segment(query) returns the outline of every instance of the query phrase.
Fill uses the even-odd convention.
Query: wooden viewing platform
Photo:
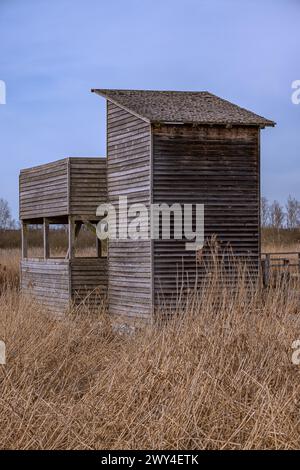
[[[69,157],[47,164],[25,169],[20,171],[19,187],[20,219],[28,223],[42,223],[44,218],[51,218],[55,220],[59,219],[59,223],[68,223],[67,217],[72,215],[80,218],[81,215],[88,219],[97,220],[96,213],[96,209],[100,203],[106,202],[107,198],[106,177],[106,158]]]
[[[68,310],[71,305],[78,305],[82,303],[88,303],[90,309],[97,309],[107,291],[107,262],[106,253],[96,235],[96,223],[100,220],[96,215],[96,210],[100,203],[106,202],[106,158],[96,158],[72,157],[20,171],[20,214],[22,233],[21,286],[23,293],[31,295],[50,310],[61,314]],[[50,225],[66,224],[68,228],[68,250],[65,258],[51,258],[49,238]],[[81,229],[84,225],[95,232],[95,257],[76,257],[75,248],[75,243]],[[28,225],[39,225],[43,225],[43,258],[33,258],[28,256]]]

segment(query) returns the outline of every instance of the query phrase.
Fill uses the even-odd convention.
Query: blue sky
[[[18,213],[18,173],[21,168],[43,163],[67,156],[105,155],[105,101],[90,92],[90,88],[110,88],[207,90],[277,122],[277,127],[262,130],[262,192],[269,198],[284,201],[290,193],[300,199],[300,105],[293,105],[291,99],[291,82],[300,78],[300,0],[109,0],[0,0],[0,79],[5,81],[7,89],[7,105],[0,105],[0,196],[8,200],[16,218]]]

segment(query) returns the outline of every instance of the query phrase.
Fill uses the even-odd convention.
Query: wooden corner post
[[[69,231],[68,234],[69,241],[68,254],[68,258],[73,260],[75,248],[75,222],[73,217],[71,216],[69,216],[68,221],[68,227]]]
[[[21,235],[22,253],[22,259],[24,259],[28,257],[28,228],[27,224],[23,221],[22,220],[21,227]]]
[[[98,238],[97,233],[96,231],[96,255],[98,258],[102,257],[103,253],[102,252],[102,241]]]
[[[49,237],[49,222],[47,218],[44,218],[43,221],[43,240],[44,254],[44,258],[45,260],[49,258],[50,256]]]
[[[270,276],[271,258],[271,254],[267,253],[264,260],[263,261],[263,266],[262,264],[263,270],[263,283],[264,287],[269,287],[270,285]]]

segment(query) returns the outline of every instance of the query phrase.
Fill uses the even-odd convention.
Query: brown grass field
[[[95,317],[83,310],[56,321],[31,299],[22,297],[18,289],[19,250],[15,249],[0,250],[0,338],[6,342],[8,364],[0,366],[0,442],[3,449],[296,449],[300,447],[300,366],[292,364],[292,342],[300,337],[299,298],[285,280],[278,288],[263,291],[256,285],[250,292],[245,288],[242,277],[236,291],[223,289],[217,297],[214,278],[202,294],[191,296],[182,314],[165,324],[148,326],[140,329],[133,335],[121,334],[112,329],[104,307]]]

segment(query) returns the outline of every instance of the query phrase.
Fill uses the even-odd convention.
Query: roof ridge
[[[100,91],[105,92],[127,92],[132,93],[139,92],[160,93],[175,93],[202,94],[204,93],[211,94],[209,91],[205,90],[195,91],[197,90],[167,90],[147,89],[100,89],[92,88],[91,91],[94,92]]]

